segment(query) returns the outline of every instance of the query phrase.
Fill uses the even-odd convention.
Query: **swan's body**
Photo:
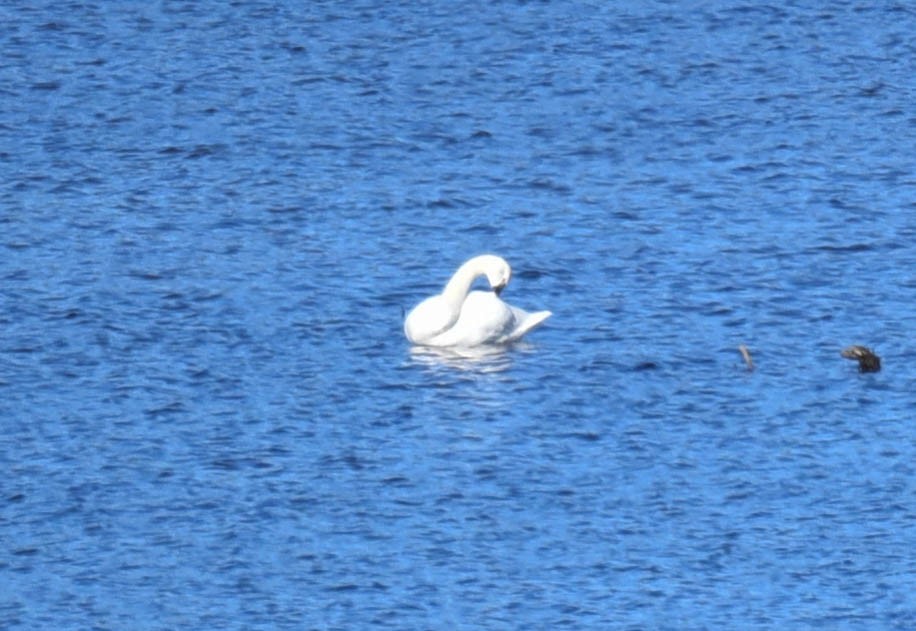
[[[482,255],[470,259],[459,268],[447,284],[441,294],[428,298],[416,306],[406,317],[404,328],[407,338],[414,344],[439,347],[470,347],[489,344],[504,344],[517,340],[552,314],[549,310],[530,313],[506,303],[499,298],[499,294],[511,278],[511,270],[505,259],[492,255]],[[480,276],[486,276],[494,291],[470,291],[471,284]]]

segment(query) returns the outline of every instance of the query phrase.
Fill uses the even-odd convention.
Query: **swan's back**
[[[453,326],[429,340],[428,344],[435,346],[455,346],[468,347],[486,344],[500,343],[508,337],[515,328],[515,313],[491,291],[471,291],[462,305],[457,321]]]

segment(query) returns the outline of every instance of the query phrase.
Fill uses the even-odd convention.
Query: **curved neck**
[[[481,257],[476,257],[464,263],[455,273],[446,285],[442,293],[443,296],[446,300],[455,310],[459,310],[467,295],[473,282],[478,276],[485,275],[484,262]]]

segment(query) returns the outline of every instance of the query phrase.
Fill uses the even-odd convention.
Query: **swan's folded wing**
[[[454,317],[451,313],[446,302],[440,294],[426,299],[416,306],[405,319],[404,330],[406,337],[415,344],[425,344],[448,329],[454,321]]]
[[[470,347],[485,344],[501,343],[516,327],[514,312],[492,292],[471,291],[463,304],[458,319],[452,327],[426,342],[430,346],[449,346]]]

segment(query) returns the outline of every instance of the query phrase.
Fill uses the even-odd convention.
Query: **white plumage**
[[[406,317],[404,328],[407,338],[414,344],[439,347],[469,347],[491,344],[505,344],[519,339],[551,315],[550,311],[528,312],[508,304],[500,299],[499,294],[511,279],[511,269],[505,260],[495,255],[482,255],[470,259],[459,268],[446,285],[442,293],[426,299],[416,306]],[[470,291],[471,284],[480,276],[486,276],[493,291]]]

